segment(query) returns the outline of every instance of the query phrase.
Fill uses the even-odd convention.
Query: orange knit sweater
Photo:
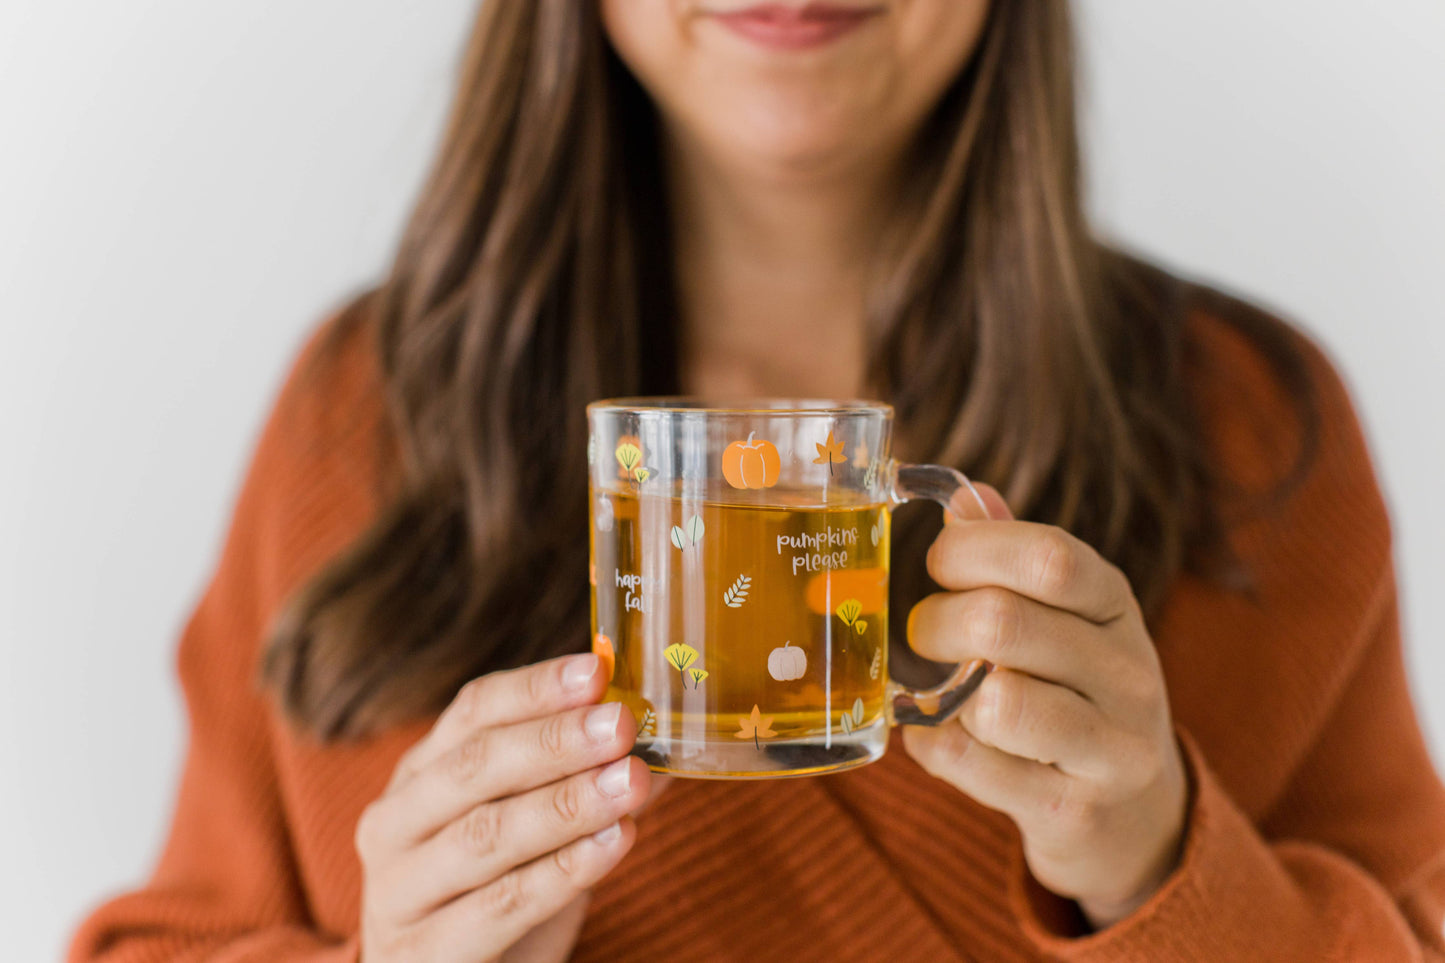
[[[1324,353],[1301,337],[1323,400],[1325,424],[1321,455],[1306,483],[1272,514],[1235,525],[1230,537],[1260,579],[1255,598],[1181,576],[1153,627],[1193,787],[1182,864],[1157,894],[1131,918],[1092,936],[1070,932],[1066,907],[1031,883],[1013,823],[922,772],[897,743],[879,763],[838,775],[778,782],[676,781],[640,819],[636,847],[595,891],[574,960],[1134,961],[1445,961],[1445,797],[1413,714],[1403,668],[1389,522],[1350,398]],[[310,378],[293,372],[259,441],[214,578],[182,634],[177,662],[189,709],[190,743],[169,838],[149,883],[96,909],[75,935],[70,960],[346,961],[357,958],[360,873],[352,832],[361,809],[381,792],[399,756],[428,727],[425,721],[356,744],[319,745],[290,731],[255,682],[259,640],[283,597],[359,532],[378,507],[372,413],[381,410],[371,355],[353,343]],[[1240,480],[1261,484],[1292,451],[1283,399],[1258,355],[1224,323],[1201,314],[1190,322],[1202,351],[1194,382],[1212,449]]]

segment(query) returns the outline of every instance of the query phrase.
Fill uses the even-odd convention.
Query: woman
[[[737,0],[492,1],[482,4],[444,144],[385,284],[352,303],[306,348],[262,436],[217,573],[180,643],[193,734],[171,837],[151,883],[98,909],[75,938],[72,960],[553,960],[690,959],[1445,960],[1445,798],[1414,720],[1403,675],[1387,516],[1345,388],[1318,347],[1284,323],[1111,251],[1088,235],[1079,199],[1066,5],[1048,0],[877,0],[756,6]],[[862,770],[801,781],[666,784],[628,754],[637,723],[601,698],[603,679],[586,646],[585,402],[605,395],[667,393],[884,397],[897,407],[899,456],[955,464],[982,481],[999,521],[949,523],[907,512],[898,517],[894,609],[922,657],[997,665],[953,725],[895,733],[894,752]]]

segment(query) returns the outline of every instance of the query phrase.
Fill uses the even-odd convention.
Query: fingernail
[[[618,840],[621,835],[620,821],[614,823],[603,829],[598,831],[591,836],[592,840],[599,845],[608,845]]]
[[[600,743],[609,741],[615,733],[622,706],[620,702],[602,704],[590,710],[585,718],[584,727],[589,738],[596,742]]]
[[[578,691],[584,688],[596,673],[599,666],[599,660],[597,654],[588,653],[573,657],[564,666],[562,672],[562,684],[567,691]]]
[[[614,762],[602,770],[597,779],[596,784],[599,791],[605,796],[615,798],[625,795],[630,790],[631,774],[630,757],[625,757]]]

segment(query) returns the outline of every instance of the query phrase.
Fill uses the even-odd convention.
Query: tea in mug
[[[766,504],[741,502],[721,485],[710,484],[701,498],[608,489],[592,491],[593,643],[612,673],[606,699],[626,703],[640,723],[636,751],[657,771],[682,770],[691,775],[797,775],[867,763],[882,753],[887,671],[887,601],[890,515],[885,505],[869,503],[862,492],[834,489],[821,504],[818,489],[769,488]]]

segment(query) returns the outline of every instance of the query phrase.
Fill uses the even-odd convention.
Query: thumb
[[[988,510],[990,518],[994,520],[1013,520],[1015,517],[1003,496],[991,485],[984,483],[975,483],[975,487]]]
[[[991,485],[975,481],[973,484],[984,504],[990,520],[1013,520],[1015,517],[1001,494]],[[963,517],[976,520],[978,513],[977,506],[968,497],[964,489],[955,494],[955,499],[968,502],[968,511]],[[958,521],[960,516],[948,508],[944,508],[944,524]]]

